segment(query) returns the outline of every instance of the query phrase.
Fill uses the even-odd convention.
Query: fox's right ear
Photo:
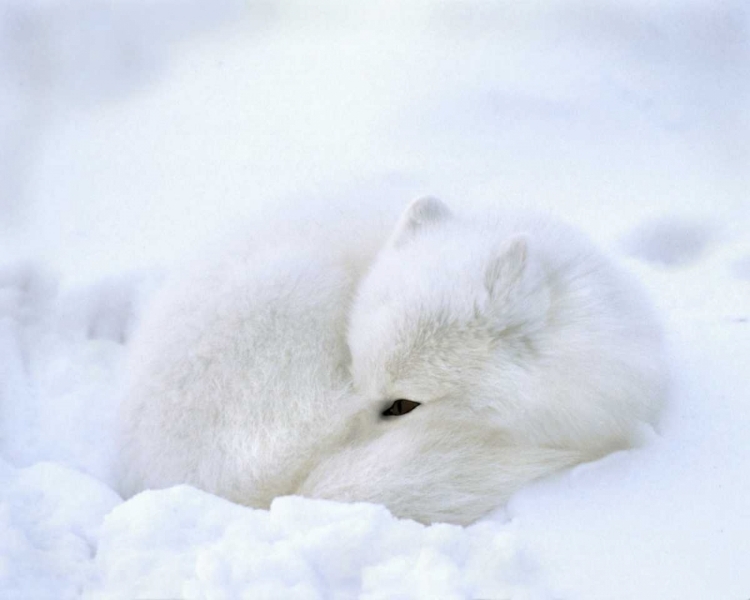
[[[422,197],[412,202],[403,213],[390,239],[390,245],[397,247],[413,238],[415,234],[452,217],[452,213],[442,201],[432,197]]]

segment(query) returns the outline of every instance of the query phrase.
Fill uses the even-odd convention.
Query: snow
[[[746,472],[750,454],[745,428],[750,412],[747,401],[750,378],[745,367],[750,351],[747,323],[728,319],[703,322],[697,319],[671,340],[678,359],[673,408],[667,414],[660,436],[643,449],[611,456],[599,463],[578,468],[561,482],[545,482],[534,490],[524,490],[515,497],[510,511],[533,556],[548,567],[554,588],[565,597],[595,598],[603,595],[614,600],[639,597],[658,598],[745,598],[750,588],[750,560],[743,550],[750,535],[750,520],[745,501],[750,488]],[[568,570],[571,559],[586,566],[584,578],[580,569]]]
[[[491,598],[584,600],[750,598],[749,512],[750,328],[750,10],[742,0],[621,0],[599,5],[576,0],[540,0],[527,3],[381,0],[361,6],[333,0],[312,4],[295,0],[261,2],[1,0],[0,9],[0,598]],[[505,508],[467,528],[438,524],[429,527],[395,519],[382,507],[279,497],[268,511],[248,509],[184,486],[141,494],[125,502],[113,491],[115,413],[129,335],[165,272],[205,243],[272,209],[299,218],[374,203],[404,204],[422,192],[439,196],[452,205],[501,203],[550,211],[582,228],[641,278],[664,317],[675,382],[659,432],[644,432],[642,446],[560,474],[520,491]]]
[[[0,464],[0,530],[4,533],[0,538],[0,592],[3,598],[78,598],[90,579],[94,569],[93,558],[102,521],[109,512],[123,500],[107,486],[93,478],[55,463],[39,462],[29,468],[15,469],[3,460]]]
[[[184,485],[162,491],[146,492],[117,507],[105,519],[100,536],[96,564],[102,580],[89,593],[96,598],[205,598],[209,597],[284,598],[353,598],[505,597],[540,598],[527,581],[529,571],[512,532],[482,523],[465,529],[441,523],[426,527],[415,522],[395,520],[384,507],[364,504],[344,504],[290,497],[275,499],[269,511],[246,509]]]

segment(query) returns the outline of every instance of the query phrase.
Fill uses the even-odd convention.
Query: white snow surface
[[[0,599],[133,598],[415,598],[581,600],[748,600],[750,596],[750,222],[750,9],[744,0],[619,0],[600,4],[581,0],[347,2],[146,0],[0,0]],[[277,498],[269,511],[249,509],[185,486],[141,494],[125,502],[113,490],[115,415],[128,340],[146,303],[172,265],[271,210],[325,223],[341,211],[381,204],[400,206],[427,192],[455,206],[497,204],[553,212],[583,229],[642,279],[664,317],[674,378],[671,400],[658,431],[644,431],[642,445],[526,487],[505,507],[468,528],[396,520],[382,506]]]

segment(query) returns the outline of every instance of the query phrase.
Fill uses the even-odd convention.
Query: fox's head
[[[518,420],[519,400],[528,396],[529,381],[537,379],[534,364],[544,347],[544,332],[550,304],[550,292],[543,266],[534,252],[534,240],[522,233],[504,234],[496,222],[485,225],[462,220],[438,200],[427,198],[415,201],[407,209],[359,287],[350,317],[348,336],[353,387],[361,407],[342,449],[316,466],[302,486],[299,493],[330,498],[384,502],[394,513],[426,521],[439,520],[468,523],[503,503],[511,492],[530,480],[581,460],[581,452],[541,447],[518,431],[513,422]]]
[[[534,253],[534,240],[524,233],[511,233],[501,238],[502,227],[467,222],[455,215],[439,200],[427,197],[413,202],[402,216],[391,237],[360,286],[350,320],[348,340],[352,356],[352,373],[355,386],[363,396],[382,399],[384,405],[400,399],[419,404],[421,410],[436,410],[447,403],[452,411],[479,410],[491,405],[497,407],[504,394],[512,401],[514,391],[543,350],[545,326],[550,304],[550,291],[540,259]],[[500,381],[507,387],[507,394],[497,387]]]

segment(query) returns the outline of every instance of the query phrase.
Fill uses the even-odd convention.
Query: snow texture
[[[0,0],[0,598],[13,600],[85,598],[417,598],[575,600],[750,599],[750,476],[750,369],[750,10],[744,0],[622,0],[601,4],[564,0],[525,3],[379,0],[360,6],[334,0],[311,4],[295,0],[261,2]],[[657,432],[643,431],[643,445],[528,486],[494,514],[467,528],[396,520],[382,506],[277,498],[269,511],[253,510],[184,486],[122,499],[114,492],[114,421],[128,340],[162,275],[204,243],[272,210],[311,220],[385,201],[399,207],[427,192],[458,206],[491,204],[548,211],[583,229],[640,277],[662,314],[668,334],[673,381],[670,405]]]
[[[528,568],[511,531],[482,523],[466,529],[445,524],[424,525],[394,519],[383,507],[366,504],[345,504],[287,496],[274,501],[269,511],[245,509],[185,485],[162,491],[144,492],[107,515],[101,532],[96,563],[102,581],[91,590],[91,598],[182,598],[231,597],[316,599],[321,598],[431,598],[500,597],[541,598],[528,584]]]

